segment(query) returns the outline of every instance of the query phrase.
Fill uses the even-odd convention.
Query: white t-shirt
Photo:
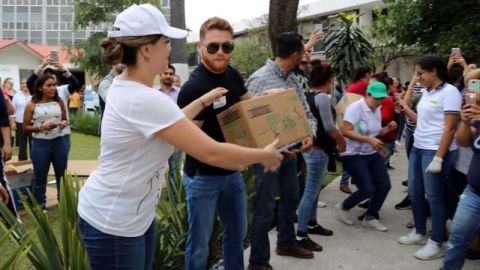
[[[59,96],[62,100],[66,109],[67,115],[66,113],[67,119],[68,122],[69,120],[69,116],[67,106],[68,108],[68,104],[70,93],[68,89],[69,84],[65,84],[57,87],[57,91]],[[69,124],[67,127],[65,127],[63,131],[65,135],[70,135],[71,133],[71,129]]]
[[[414,133],[414,146],[417,148],[427,150],[438,150],[441,138],[444,132],[445,125],[444,120],[446,113],[460,114],[462,99],[460,92],[456,87],[447,83],[445,83],[436,89],[429,91],[425,88],[422,89],[422,97],[417,106],[417,126]],[[454,139],[449,149],[453,150],[457,149],[457,145],[455,139]]]
[[[23,123],[24,114],[25,108],[27,103],[30,102],[32,96],[29,94],[28,96],[26,95],[21,91],[17,93],[16,93],[13,98],[12,100],[12,104],[15,110],[15,121],[18,123]]]
[[[354,131],[364,136],[375,137],[381,132],[381,106],[374,111],[368,106],[364,98],[363,98],[349,105],[346,109],[343,121],[347,121],[354,127]],[[369,143],[361,142],[347,138],[346,139],[346,151],[340,155],[342,156],[361,155],[369,155],[376,152]]]
[[[102,121],[100,163],[98,170],[92,172],[85,185],[81,190],[79,196],[78,212],[80,216],[95,228],[105,233],[126,237],[136,237],[144,234],[154,219],[155,208],[160,196],[161,182],[164,178],[165,163],[173,152],[174,147],[156,137],[155,133],[172,125],[185,117],[183,113],[171,99],[157,90],[136,82],[123,80],[115,79],[108,93],[108,100]]]

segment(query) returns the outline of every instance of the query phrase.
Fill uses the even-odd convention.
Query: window
[[[40,45],[42,44],[42,40],[40,39],[31,39],[31,44],[35,44]]]
[[[56,31],[47,31],[47,38],[57,38],[58,36],[58,32]]]
[[[15,38],[15,34],[14,31],[3,31],[3,37],[6,38],[11,38],[9,39]]]
[[[17,38],[22,38],[20,39],[27,38],[28,38],[28,32],[26,31],[17,31]]]
[[[61,9],[61,13],[68,14],[74,13],[73,12],[73,11],[72,7],[62,7]]]
[[[40,38],[40,40],[42,36],[42,32],[40,31],[32,31],[30,32],[31,38]]]
[[[2,28],[5,29],[9,29],[9,23],[7,22],[3,22],[2,24]]]
[[[62,39],[67,39],[72,37],[72,32],[68,31],[62,31],[60,36],[61,36]]]
[[[28,13],[28,7],[26,6],[18,6],[17,9],[17,13]]]
[[[31,13],[37,13],[41,14],[42,12],[42,7],[31,7],[30,9]]]
[[[47,45],[59,45],[58,39],[47,39]]]
[[[71,22],[72,20],[72,14],[61,14],[60,16],[60,20],[64,22]]]
[[[76,32],[75,31],[74,36],[76,39],[81,39],[85,38],[86,35],[85,34],[87,33],[83,32]]]
[[[14,11],[14,7],[12,6],[5,6],[3,7],[3,11],[4,15],[6,13],[13,13]]]

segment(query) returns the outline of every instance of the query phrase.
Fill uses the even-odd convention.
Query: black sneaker
[[[401,201],[401,202],[395,205],[395,209],[400,210],[412,209],[411,208],[411,202],[408,195]]]
[[[465,258],[471,260],[480,260],[480,250],[476,250],[471,248],[469,248],[465,254]]]
[[[312,251],[321,252],[323,249],[324,248],[320,245],[316,243],[307,236],[306,237],[302,237],[296,236],[297,240],[296,240],[298,245],[304,248]]]
[[[404,186],[408,186],[408,179],[401,182],[403,183],[400,183]]]
[[[309,234],[313,234],[325,236],[331,236],[333,235],[333,231],[330,230],[325,228],[318,224],[317,224],[313,226],[307,226],[307,233]]]

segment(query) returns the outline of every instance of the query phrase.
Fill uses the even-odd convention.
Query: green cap
[[[386,85],[382,83],[377,81],[375,81],[368,84],[367,91],[373,98],[384,98],[388,97]]]

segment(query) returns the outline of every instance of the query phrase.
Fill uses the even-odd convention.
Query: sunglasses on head
[[[229,54],[233,51],[234,47],[234,44],[231,42],[217,43],[213,42],[206,45],[207,51],[210,54],[214,54],[218,52],[221,46],[223,52]]]

